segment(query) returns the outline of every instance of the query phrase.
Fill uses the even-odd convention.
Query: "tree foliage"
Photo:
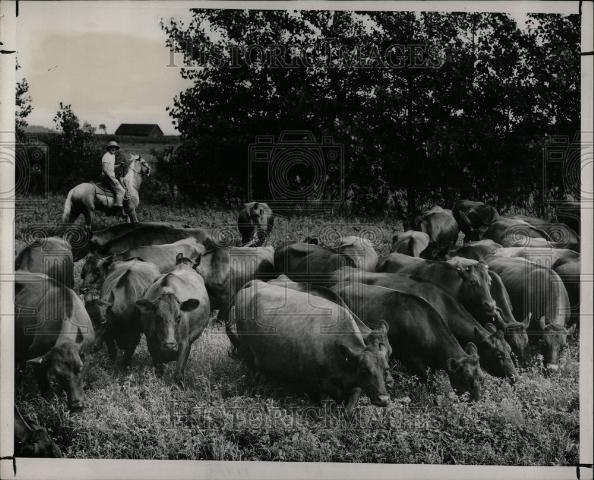
[[[173,20],[163,25],[169,47],[183,53],[185,67],[180,73],[194,84],[176,96],[169,111],[185,142],[175,156],[172,174],[183,191],[195,197],[223,194],[229,185],[242,187],[247,196],[248,149],[258,134],[277,135],[284,130],[310,130],[319,138],[328,135],[344,146],[345,184],[357,191],[357,204],[370,211],[380,209],[388,197],[405,199],[400,206],[410,215],[426,204],[452,201],[459,195],[496,202],[502,207],[540,188],[544,135],[571,135],[579,130],[579,16],[533,15],[522,29],[505,13],[445,13],[217,10],[194,10],[191,22],[186,25]]]
[[[33,109],[31,102],[31,97],[28,92],[29,90],[29,85],[25,77],[16,83],[16,111],[15,126],[17,137],[22,137],[24,128],[28,125],[26,118],[29,116]],[[17,60],[16,65],[17,72],[21,68]]]

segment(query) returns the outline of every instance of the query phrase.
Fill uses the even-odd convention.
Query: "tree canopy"
[[[182,76],[194,84],[174,98],[169,112],[184,141],[174,158],[172,174],[181,189],[191,196],[207,198],[234,187],[247,196],[248,152],[257,135],[277,135],[284,130],[310,130],[319,139],[327,135],[343,147],[345,186],[356,187],[359,205],[372,212],[385,204],[387,195],[403,200],[397,206],[410,215],[427,203],[450,202],[460,196],[497,202],[500,207],[540,187],[544,140],[547,135],[573,135],[579,131],[580,28],[578,16],[533,14],[521,29],[506,13],[450,13],[241,10],[195,10],[188,25],[174,20],[162,24],[169,47],[183,55]]]

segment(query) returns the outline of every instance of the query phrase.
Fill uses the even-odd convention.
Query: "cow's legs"
[[[124,351],[124,355],[122,359],[122,366],[125,368],[129,367],[131,363],[132,357],[140,341],[140,333],[138,332],[133,335],[129,340]]]
[[[189,342],[184,342],[178,346],[178,356],[176,364],[176,370],[174,376],[174,381],[181,386],[184,387],[183,381],[183,377],[185,369],[189,356],[191,346]]]

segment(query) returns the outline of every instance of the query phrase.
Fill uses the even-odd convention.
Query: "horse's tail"
[[[62,218],[62,223],[68,223],[70,219],[70,216],[72,208],[72,198],[73,190],[75,189],[71,189],[68,194],[66,198],[64,206],[64,210]]]

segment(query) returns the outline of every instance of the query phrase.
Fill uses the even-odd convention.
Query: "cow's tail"
[[[64,211],[62,217],[62,223],[67,223],[70,221],[70,217],[72,209],[72,199],[73,189],[71,189],[68,194],[65,201],[64,207]]]

